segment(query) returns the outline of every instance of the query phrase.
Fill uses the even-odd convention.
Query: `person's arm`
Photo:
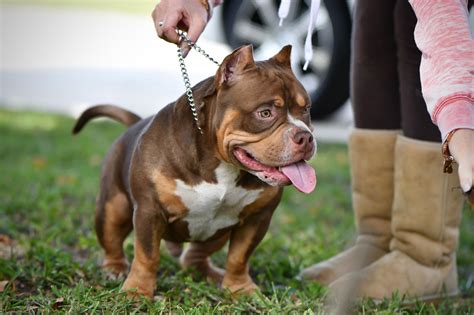
[[[441,131],[443,142],[447,140],[448,136],[452,133],[448,145],[449,151],[459,165],[459,176],[463,191],[468,192],[474,185],[474,42],[469,28],[467,4],[467,0],[409,0],[418,19],[415,31],[415,41],[422,54],[420,69],[420,75],[423,95],[432,119]]]
[[[188,37],[191,41],[196,42],[205,28],[208,22],[212,16],[213,8],[223,2],[220,0],[161,0],[156,6],[152,14],[152,16],[158,36],[163,39],[172,43],[179,44],[179,39],[175,30],[178,28],[188,32]],[[183,45],[184,55],[188,53],[189,46]]]

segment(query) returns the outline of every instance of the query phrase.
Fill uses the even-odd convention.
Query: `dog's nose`
[[[299,146],[304,147],[313,142],[313,137],[311,133],[306,131],[297,131],[292,138],[292,140],[295,144]]]

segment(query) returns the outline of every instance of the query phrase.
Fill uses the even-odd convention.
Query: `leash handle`
[[[177,52],[181,73],[185,87],[186,92],[185,93],[187,97],[189,105],[190,106],[195,124],[201,135],[203,135],[203,131],[200,125],[197,111],[190,81],[187,69],[185,63],[182,49],[178,46]],[[207,59],[219,66],[219,63],[208,54],[201,48],[193,42],[188,38],[186,32],[176,29],[176,31],[182,41],[202,55]]]

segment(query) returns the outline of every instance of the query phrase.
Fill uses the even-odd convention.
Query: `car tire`
[[[350,56],[351,19],[348,5],[346,0],[323,0],[327,10],[332,27],[333,47],[328,68],[317,89],[311,93],[312,105],[311,114],[313,119],[318,120],[322,120],[340,108],[347,100],[349,96],[349,78]],[[223,7],[223,25],[225,38],[227,42],[232,48],[236,48],[244,44],[241,40],[235,38],[234,33],[234,28],[239,8],[243,4],[243,0],[225,0]]]

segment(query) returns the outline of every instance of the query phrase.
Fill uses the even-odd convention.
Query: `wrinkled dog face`
[[[314,171],[305,162],[314,156],[316,146],[311,133],[310,106],[310,98],[302,85],[298,82],[291,69],[290,62],[291,46],[287,46],[271,59],[262,62],[254,63],[251,46],[245,46],[233,52],[225,59],[218,71],[217,78],[217,103],[220,108],[213,124],[216,128],[219,155],[222,159],[232,163],[250,172],[269,184],[275,186],[288,185],[291,181],[299,189],[303,191],[312,185],[311,181],[315,181]]]

